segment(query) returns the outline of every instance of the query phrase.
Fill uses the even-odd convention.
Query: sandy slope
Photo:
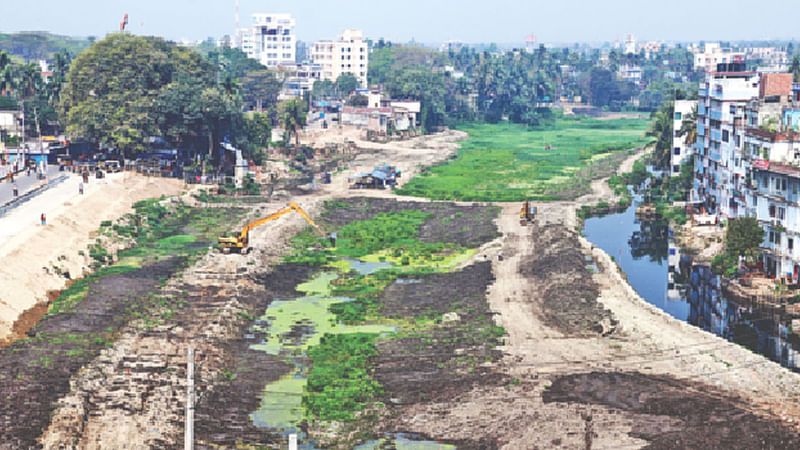
[[[101,221],[114,219],[130,211],[133,202],[157,196],[179,194],[182,183],[175,180],[143,177],[130,173],[118,173],[99,180],[92,178],[86,187],[84,196],[78,194],[79,177],[74,176],[8,213],[0,219],[0,276],[0,342],[11,335],[14,322],[26,310],[47,301],[47,291],[63,288],[68,280],[58,272],[68,272],[72,278],[76,278],[86,271],[91,262],[88,257],[79,255],[80,250],[87,256],[86,246],[94,241],[91,235],[99,228]],[[47,216],[47,226],[39,225],[39,215],[44,212]]]

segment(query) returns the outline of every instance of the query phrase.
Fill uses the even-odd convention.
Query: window
[[[773,205],[769,205],[769,217],[771,218],[775,218],[776,210],[775,206]]]
[[[793,238],[788,238],[787,241],[787,246],[788,250],[792,251],[793,249]]]
[[[679,173],[680,171],[680,166],[678,165],[673,165],[673,172],[675,173]]]
[[[680,147],[675,147],[673,151],[674,153],[674,155],[680,155]]]
[[[679,112],[675,112],[674,116],[674,120],[679,121],[681,120],[682,114]]]
[[[722,130],[722,141],[724,142],[728,142],[729,140],[729,132],[726,130]]]
[[[785,179],[780,180],[781,182],[781,190],[787,190],[787,179],[783,178]]]
[[[730,113],[732,114],[736,114],[736,106],[734,105],[730,105]]]
[[[778,210],[778,219],[783,220],[785,219],[785,208],[781,207],[779,207]]]

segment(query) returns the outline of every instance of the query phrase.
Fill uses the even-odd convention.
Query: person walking
[[[18,197],[18,187],[16,181],[13,185],[13,197]]]
[[[46,216],[44,212],[41,215],[41,225],[46,225]]]
[[[82,195],[84,194],[84,185],[81,181],[79,184],[79,194]]]

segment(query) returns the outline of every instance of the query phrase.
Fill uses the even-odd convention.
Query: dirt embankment
[[[0,245],[0,258],[7,263],[0,265],[0,318],[0,345],[22,337],[27,329],[40,318],[35,312],[27,314],[15,328],[14,323],[27,311],[33,309],[44,312],[42,305],[48,303],[48,291],[63,289],[69,278],[75,279],[90,271],[92,261],[87,247],[97,239],[94,233],[103,221],[115,219],[132,210],[132,204],[139,200],[165,195],[169,196],[178,194],[182,184],[172,179],[148,178],[131,173],[114,174],[103,180],[91,180],[84,196],[79,196],[77,186],[78,178],[70,179],[0,218],[0,224],[21,230]],[[40,212],[46,212],[48,217],[47,226],[37,224]]]

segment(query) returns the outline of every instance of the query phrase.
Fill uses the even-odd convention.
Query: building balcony
[[[701,97],[707,97],[709,92],[708,93],[708,89],[699,89],[698,92],[698,96]]]
[[[701,103],[698,103],[698,107],[697,114],[700,115],[706,115],[707,110],[706,110],[705,106]]]
[[[713,128],[710,132],[710,136],[709,136],[711,140],[719,142],[721,141],[721,132],[718,130],[713,130]]]
[[[697,127],[697,133],[698,137],[701,136],[705,136],[705,128],[703,124],[698,124]]]
[[[709,116],[711,119],[718,120],[722,121],[722,111],[719,110],[709,109]]]
[[[709,151],[709,159],[710,159],[716,162],[720,162],[721,160],[721,154],[718,152],[713,151]]]

